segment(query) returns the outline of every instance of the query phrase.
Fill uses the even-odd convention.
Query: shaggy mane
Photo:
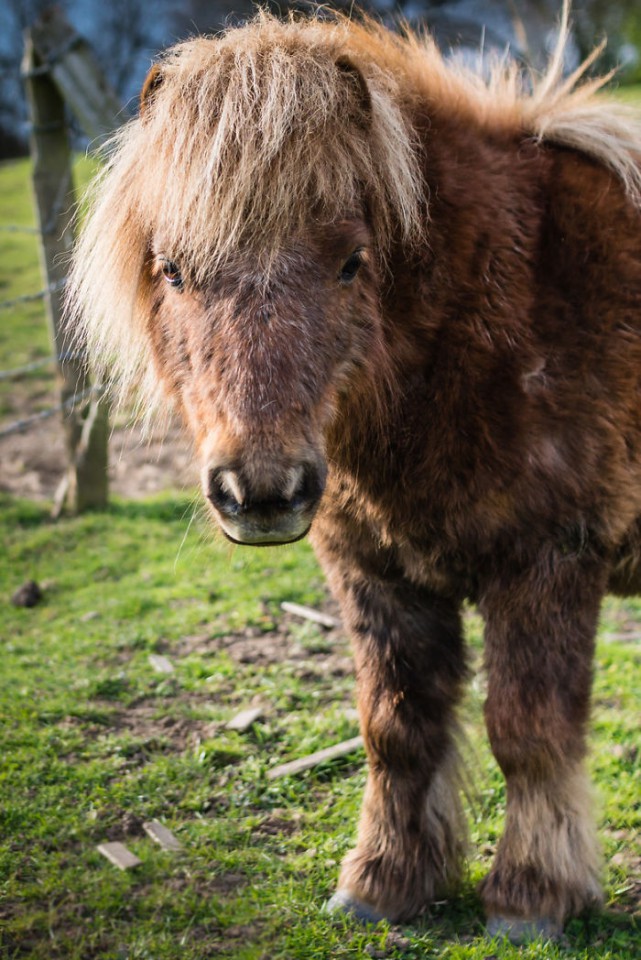
[[[106,168],[94,187],[90,210],[77,247],[69,285],[68,308],[71,321],[87,339],[90,354],[104,368],[112,367],[121,384],[139,383],[141,369],[149,372],[143,319],[149,316],[147,265],[155,252],[177,260],[197,280],[210,275],[240,248],[252,248],[262,260],[313,218],[325,223],[361,209],[365,197],[379,255],[383,261],[392,238],[411,246],[424,238],[430,224],[413,117],[417,105],[429,103],[429,110],[459,117],[476,128],[551,141],[583,150],[616,172],[635,201],[641,196],[640,135],[637,118],[626,107],[594,94],[609,78],[581,80],[598,51],[570,79],[562,79],[563,52],[568,36],[566,3],[558,47],[544,76],[527,84],[515,64],[499,64],[488,81],[460,66],[446,63],[431,39],[410,33],[398,36],[371,21],[292,19],[285,23],[262,12],[242,29],[231,29],[219,38],[198,38],[173,47],[159,60],[161,79],[141,116],[127,124],[113,139]]]

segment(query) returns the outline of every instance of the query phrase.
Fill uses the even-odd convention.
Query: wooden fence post
[[[81,343],[72,342],[62,327],[63,289],[73,237],[74,197],[71,150],[68,137],[64,101],[45,63],[36,51],[32,37],[28,35],[23,66],[31,119],[30,147],[33,164],[32,180],[40,237],[41,268],[48,290],[45,303],[52,344],[60,381],[62,402],[71,401],[91,390]],[[107,468],[108,415],[106,402],[88,392],[87,397],[77,408],[66,410],[63,415],[69,463],[68,473],[56,499],[58,511],[65,502],[74,511],[106,505],[108,493]]]
[[[90,147],[94,149],[113,133],[124,120],[120,103],[95,60],[88,44],[72,27],[57,8],[51,7],[31,26],[30,35],[36,55],[45,67],[63,99],[70,108],[81,128],[90,141]]]

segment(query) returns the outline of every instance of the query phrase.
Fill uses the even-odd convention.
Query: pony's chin
[[[260,547],[281,546],[294,543],[303,539],[309,532],[311,524],[308,525],[300,532],[289,535],[282,531],[271,531],[246,533],[240,530],[231,531],[220,523],[220,528],[227,540],[236,545]]]

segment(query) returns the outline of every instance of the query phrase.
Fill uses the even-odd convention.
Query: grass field
[[[170,493],[150,500],[114,503],[108,511],[51,523],[46,506],[3,496],[0,500],[1,551],[0,806],[0,958],[87,960],[202,960],[219,956],[248,960],[325,960],[331,958],[462,958],[476,960],[546,958],[637,959],[641,937],[641,603],[608,600],[603,613],[597,661],[590,765],[597,788],[599,825],[605,851],[605,910],[571,922],[561,945],[536,944],[520,949],[485,939],[476,884],[488,867],[504,818],[504,787],[484,740],[481,718],[482,675],[471,686],[463,713],[473,785],[467,804],[471,843],[468,875],[459,894],[434,905],[422,921],[402,928],[368,927],[324,916],[318,909],[334,888],[340,860],[352,845],[365,774],[364,757],[358,752],[298,776],[270,781],[266,773],[275,765],[356,735],[352,677],[345,638],[282,614],[283,599],[318,605],[327,598],[320,573],[307,544],[265,551],[233,550],[210,536],[188,497]],[[38,304],[0,317],[0,369],[48,354],[46,330]],[[33,237],[0,233],[0,300],[40,288]],[[31,223],[25,163],[0,167],[0,223]],[[121,873],[97,852],[98,843],[121,839],[143,862],[133,870]],[[141,823],[156,818],[173,830],[183,846],[180,854],[165,853],[145,836]],[[44,587],[44,602],[29,610],[10,605],[12,592],[30,578]],[[259,705],[264,716],[242,734],[225,727],[237,710]],[[467,620],[472,662],[479,667],[482,627],[472,611]],[[151,653],[169,657],[175,672],[158,674],[149,662]],[[0,416],[11,417],[12,388],[0,383]]]
[[[504,813],[504,790],[481,736],[479,685],[472,686],[465,713],[475,780],[470,809],[472,847],[469,874],[459,897],[435,906],[429,919],[394,934],[387,948],[388,928],[366,929],[320,916],[318,909],[335,882],[338,863],[351,844],[364,776],[363,758],[359,753],[301,776],[269,782],[268,767],[353,736],[358,730],[351,710],[353,681],[341,639],[336,650],[318,627],[282,621],[281,600],[320,603],[324,588],[314,560],[306,544],[270,552],[232,551],[192,531],[182,542],[192,505],[165,497],[149,502],[116,504],[107,512],[51,524],[44,506],[8,500],[2,502],[3,664],[0,699],[2,717],[1,845],[3,948],[7,957],[294,958],[361,957],[368,946],[388,957],[634,957],[639,928],[638,900],[641,889],[641,771],[638,724],[641,659],[637,604],[610,603],[603,618],[606,632],[630,635],[629,643],[605,642],[600,647],[595,702],[592,765],[602,804],[600,819],[607,857],[607,910],[568,927],[567,947],[534,946],[522,951],[489,943],[482,937],[481,912],[473,887],[488,865]],[[98,842],[121,839],[144,861],[135,871],[121,874],[96,852]],[[169,826],[184,845],[182,855],[170,855],[154,847],[141,831],[141,822],[155,818]],[[13,589],[30,577],[45,585],[45,602],[32,609],[15,609],[6,602]],[[245,734],[225,731],[225,723],[238,709],[260,704],[266,715]],[[167,655],[175,666],[174,675],[155,674],[147,659],[152,652]],[[470,616],[470,641],[478,656],[479,624]]]

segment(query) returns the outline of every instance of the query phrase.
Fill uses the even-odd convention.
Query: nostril
[[[296,466],[290,468],[287,473],[285,485],[283,489],[283,499],[289,503],[304,498],[304,492],[306,484],[305,470],[303,466]]]
[[[246,499],[244,489],[238,476],[233,470],[221,470],[219,480],[221,487],[225,494],[233,499],[241,506]]]
[[[302,466],[297,468],[298,474],[295,485],[289,498],[293,506],[314,502],[320,499],[325,488],[325,474],[317,469],[312,463],[307,463]]]
[[[237,476],[233,471],[225,469],[210,470],[208,478],[207,497],[214,506],[223,513],[230,514],[237,513],[242,507],[245,498],[242,486]]]
[[[292,469],[288,477],[289,483],[287,489],[287,500],[290,507],[296,509],[312,504],[319,500],[324,490],[325,479],[324,474],[317,469],[313,464],[308,463]]]

